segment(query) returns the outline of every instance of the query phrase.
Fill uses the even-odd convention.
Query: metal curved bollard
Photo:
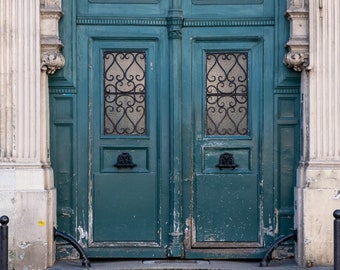
[[[334,220],[334,270],[340,270],[340,210],[336,210],[333,212]]]
[[[269,263],[272,258],[272,253],[276,247],[277,248],[281,243],[285,242],[290,239],[294,239],[296,242],[297,238],[297,231],[294,231],[293,233],[286,235],[282,236],[276,240],[268,250],[262,260],[260,264],[261,267],[265,267],[269,265]]]
[[[72,245],[78,252],[82,261],[82,266],[85,267],[91,267],[91,265],[89,260],[86,255],[84,250],[79,244],[72,236],[57,230],[58,229],[54,228],[54,238],[59,237],[63,239]]]

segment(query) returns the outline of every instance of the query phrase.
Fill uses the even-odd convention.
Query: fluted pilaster
[[[1,49],[0,66],[0,164],[11,162],[16,162],[33,163],[40,162],[40,144],[41,138],[40,133],[41,129],[40,116],[40,30],[39,26],[40,17],[39,0],[2,0],[0,3],[0,23],[1,27],[0,44]]]
[[[340,2],[332,0],[325,0],[321,1],[310,1],[310,14],[311,18],[310,35],[310,50],[311,52],[310,63],[312,70],[310,73],[310,123],[309,131],[310,147],[310,160],[313,161],[340,163],[340,142],[339,138],[340,126],[340,93],[339,89],[340,81],[339,71],[340,55],[339,51],[340,43]]]

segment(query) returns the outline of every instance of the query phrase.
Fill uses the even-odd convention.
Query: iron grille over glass
[[[118,51],[105,51],[103,55],[104,63],[104,135],[146,135],[146,73],[145,69],[146,65],[146,52]]]
[[[206,54],[206,135],[212,136],[248,135],[248,52],[212,52]]]

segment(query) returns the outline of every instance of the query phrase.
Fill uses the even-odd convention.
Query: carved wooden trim
[[[296,71],[300,72],[308,66],[309,50],[309,42],[308,29],[309,21],[308,0],[287,0],[287,5],[288,7],[286,15],[290,23],[290,36],[289,40],[286,45],[288,51],[284,58],[284,63],[289,67]]]
[[[65,61],[64,57],[61,52],[63,45],[59,37],[59,21],[62,15],[61,0],[40,0],[40,9],[41,29],[40,33],[41,41],[41,70],[47,72],[47,74],[53,74],[57,69],[61,69],[64,65]]]

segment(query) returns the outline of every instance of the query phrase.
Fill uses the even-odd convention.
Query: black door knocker
[[[137,166],[137,164],[133,163],[133,161],[132,157],[129,153],[123,152],[125,153],[121,153],[117,158],[117,163],[113,165],[115,167],[119,169],[124,168],[133,168]]]
[[[219,158],[219,163],[215,166],[222,170],[223,169],[236,169],[234,168],[238,167],[240,166],[236,164],[235,165],[234,158],[233,154],[227,153],[222,153]]]

